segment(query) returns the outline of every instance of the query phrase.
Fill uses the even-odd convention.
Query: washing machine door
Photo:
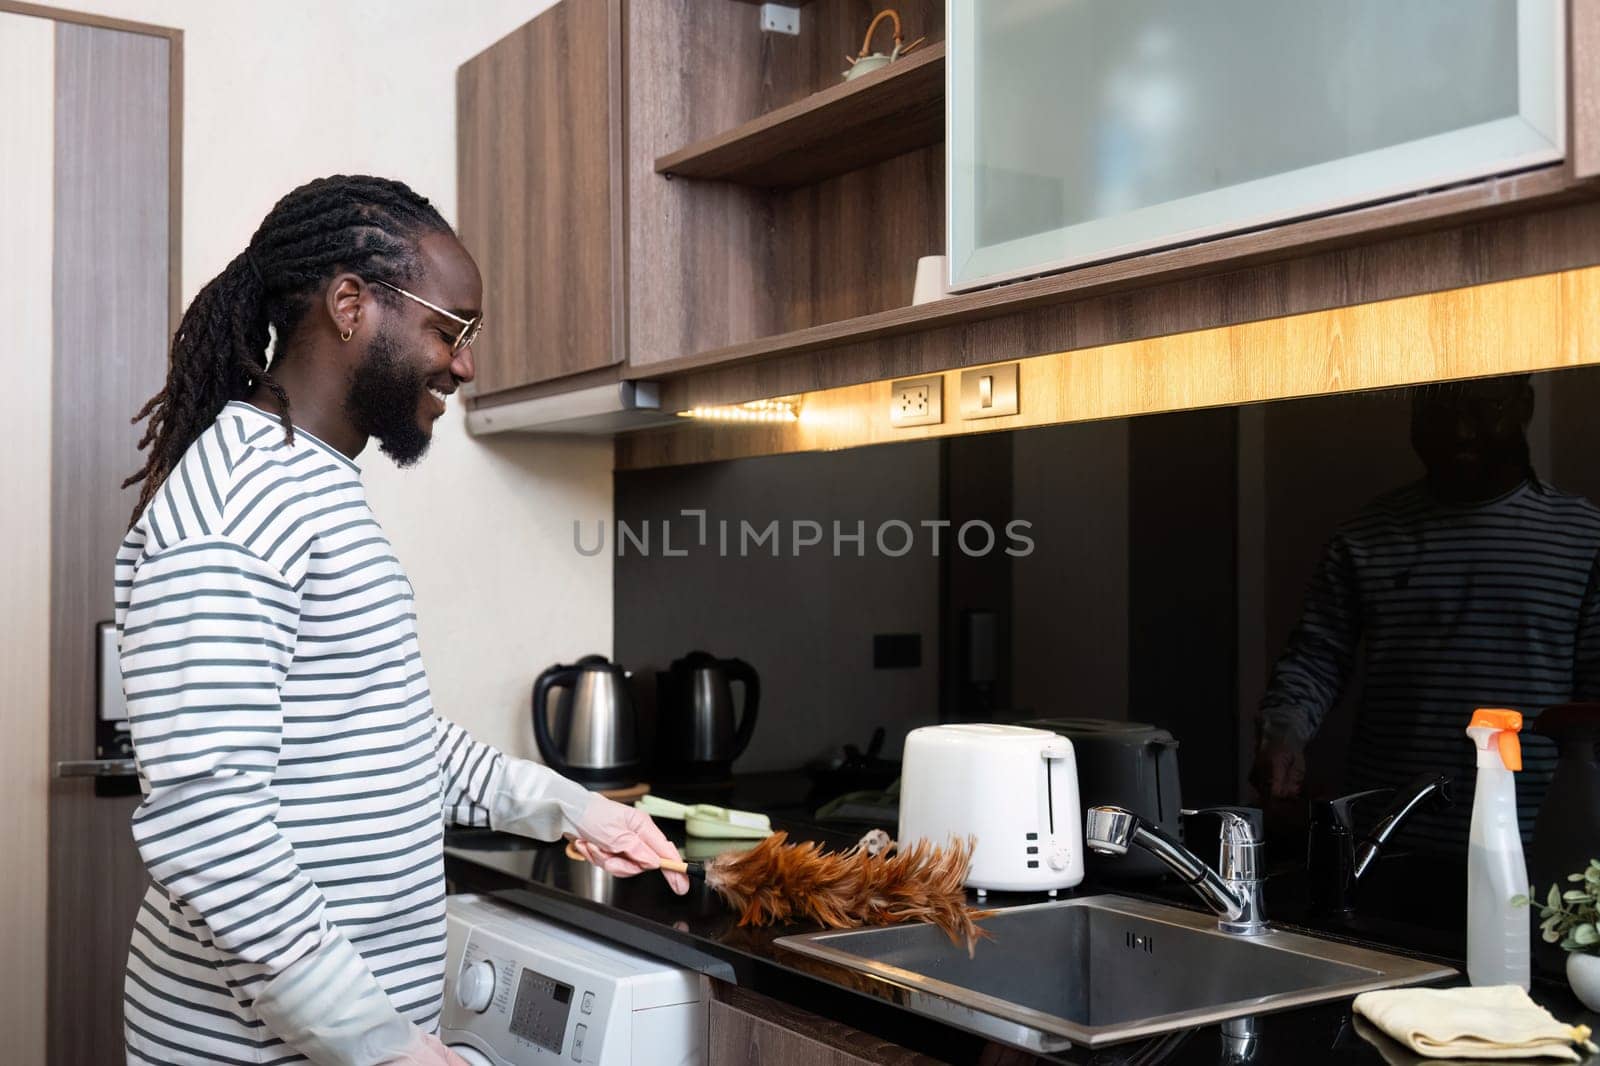
[[[459,1044],[447,1045],[451,1051],[462,1058],[470,1066],[495,1066],[495,1064],[481,1052],[469,1045]]]

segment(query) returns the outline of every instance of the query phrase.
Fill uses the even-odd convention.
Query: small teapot
[[[925,41],[925,37],[919,38],[908,46],[904,45],[900,20],[896,10],[886,9],[877,14],[869,25],[859,54],[854,57],[846,57],[851,66],[841,74],[848,81],[886,66],[908,53]],[[893,22],[893,46],[890,53],[869,53],[874,32],[878,26],[886,17]]]

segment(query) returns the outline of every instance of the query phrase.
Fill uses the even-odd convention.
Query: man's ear
[[[326,309],[335,331],[348,340],[361,326],[367,287],[359,276],[352,273],[345,273],[333,278],[326,290]]]

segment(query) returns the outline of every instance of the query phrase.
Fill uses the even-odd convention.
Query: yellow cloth
[[[1532,1000],[1526,991],[1514,985],[1441,989],[1397,989],[1365,993],[1354,998],[1353,1010],[1414,1052],[1430,1058],[1485,1059],[1517,1059],[1544,1057],[1576,1062],[1581,1058],[1571,1045],[1580,1044],[1591,1050],[1589,1027],[1564,1025]]]

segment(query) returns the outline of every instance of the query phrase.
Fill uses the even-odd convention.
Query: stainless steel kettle
[[[719,659],[700,650],[674,661],[667,671],[657,673],[657,757],[662,776],[680,780],[724,780],[730,776],[732,762],[747,748],[755,727],[760,696],[759,675],[749,664],[739,659]],[[737,683],[743,688],[742,699],[736,706],[732,686]]]
[[[542,758],[552,769],[593,788],[622,788],[638,782],[641,766],[638,738],[638,716],[627,681],[631,673],[600,655],[588,655],[571,665],[556,664],[539,675],[533,687],[532,718],[535,737]]]

